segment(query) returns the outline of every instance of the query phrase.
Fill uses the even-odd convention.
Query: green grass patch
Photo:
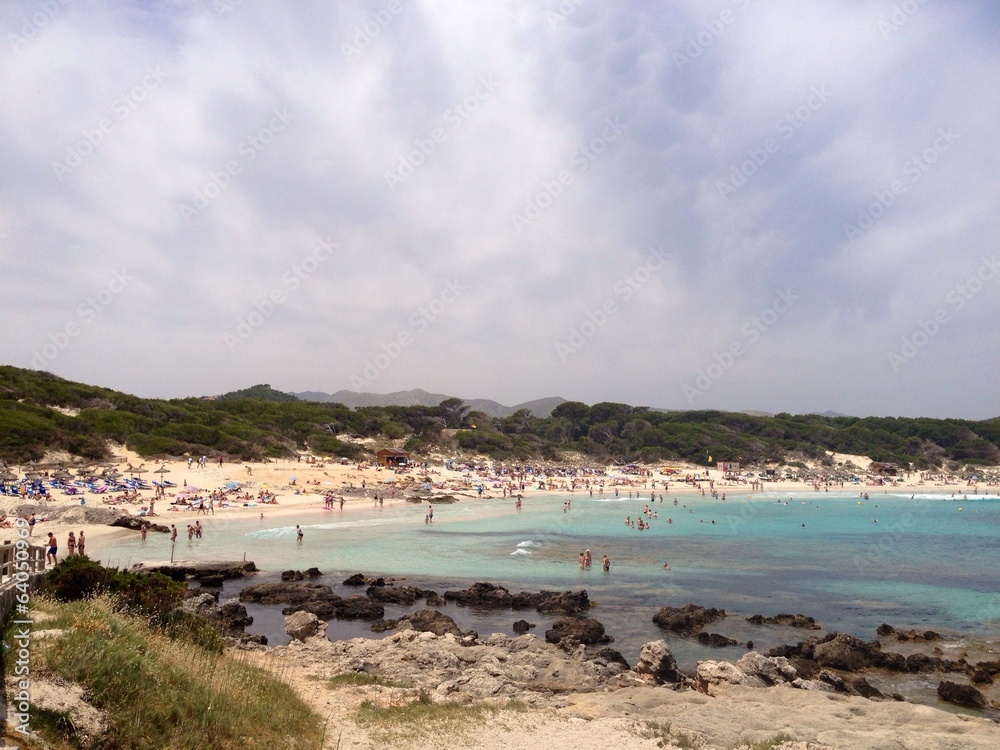
[[[373,685],[394,688],[405,688],[412,687],[411,685],[363,672],[347,672],[332,676],[326,681],[328,686],[332,689],[337,689],[346,687],[365,686],[369,686]]]
[[[202,748],[237,749],[287,748],[293,750],[319,747],[322,734],[321,722],[289,687],[264,671],[226,655],[213,652],[181,638],[172,638],[146,620],[119,610],[111,600],[101,597],[64,604],[50,603],[44,607],[56,616],[46,626],[64,629],[63,636],[38,643],[40,666],[87,689],[92,704],[108,714],[109,728],[100,746],[141,750]],[[64,739],[67,735],[56,719],[50,730]]]

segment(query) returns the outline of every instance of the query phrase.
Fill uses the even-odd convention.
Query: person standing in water
[[[602,561],[602,565],[604,572],[610,572],[610,561],[608,555],[604,552]]]
[[[296,535],[297,541],[301,542],[303,540],[304,534],[300,526],[296,524]]]

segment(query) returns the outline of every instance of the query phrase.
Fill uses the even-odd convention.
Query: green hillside
[[[144,456],[203,454],[247,460],[293,455],[307,448],[319,454],[354,457],[367,456],[367,449],[352,439],[406,440],[406,448],[420,454],[431,449],[485,454],[502,460],[561,460],[569,450],[598,462],[686,460],[703,465],[711,455],[714,461],[785,462],[808,459],[825,460],[830,452],[857,454],[917,469],[1000,464],[1000,419],[976,421],[954,419],[854,417],[780,414],[767,416],[715,411],[660,411],[614,403],[562,402],[545,418],[536,417],[525,408],[503,419],[472,411],[460,399],[448,399],[436,406],[396,406],[347,408],[344,404],[303,401],[262,384],[215,399],[145,399],[103,388],[71,382],[47,373],[0,365],[0,460],[15,463],[40,459],[47,450],[59,449],[94,460],[108,455],[107,441],[122,443]]]

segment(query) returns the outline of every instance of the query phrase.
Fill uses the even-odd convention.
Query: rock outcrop
[[[653,618],[653,622],[665,630],[682,635],[692,635],[700,631],[706,626],[726,616],[725,610],[708,608],[689,603],[679,608],[668,606],[661,608]]]
[[[966,708],[981,709],[986,707],[988,703],[984,695],[976,688],[970,685],[960,684],[948,681],[941,681],[938,686],[937,691],[938,696],[943,700]]]
[[[478,582],[464,590],[444,592],[443,599],[467,606],[472,606],[493,609],[507,608],[517,610],[534,609],[541,613],[575,615],[584,613],[590,609],[591,603],[585,590],[574,592],[558,592],[548,591],[511,593],[505,587],[485,582]]]
[[[640,652],[639,662],[633,668],[634,673],[655,685],[667,685],[680,686],[684,681],[684,676],[680,673],[675,659],[665,641],[658,640],[644,644]]]
[[[303,641],[317,634],[325,624],[314,614],[302,611],[299,611],[285,617],[284,622],[285,633],[296,640]]]
[[[767,617],[757,614],[750,617],[746,618],[747,622],[758,625],[767,624],[783,625],[791,627],[814,630],[818,630],[822,627],[816,622],[814,618],[805,616],[801,614],[780,614]]]
[[[564,617],[555,621],[551,629],[545,632],[546,641],[555,645],[566,639],[570,639],[575,643],[590,645],[613,642],[613,638],[605,633],[605,628],[598,620],[591,618],[580,618]]]

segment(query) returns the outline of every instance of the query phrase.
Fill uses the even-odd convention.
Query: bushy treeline
[[[600,403],[590,406],[577,402],[565,402],[556,407],[549,418],[538,419],[523,411],[503,419],[479,419],[475,430],[462,430],[455,435],[460,447],[493,455],[531,456],[555,449],[571,449],[602,460],[639,460],[647,462],[681,459],[704,465],[710,455],[714,461],[779,462],[795,458],[823,460],[829,452],[848,453],[917,468],[930,468],[949,462],[977,465],[1000,465],[1000,420],[977,421],[921,418],[838,417],[780,414],[771,417],[706,410],[668,412],[614,403]]]
[[[203,454],[248,460],[292,455],[306,448],[320,454],[356,458],[367,454],[364,446],[336,436],[406,440],[405,447],[419,453],[434,447],[480,453],[499,459],[558,459],[567,451],[579,452],[598,461],[708,461],[778,462],[793,459],[823,459],[830,451],[860,455],[917,468],[935,467],[947,462],[977,465],[1000,465],[1000,418],[986,421],[918,418],[862,418],[780,414],[770,417],[718,411],[661,411],[615,403],[563,402],[547,417],[535,417],[526,409],[501,419],[470,411],[459,399],[449,399],[436,406],[347,407],[341,404],[302,401],[262,384],[212,400],[195,398],[166,400],[148,399],[67,381],[47,373],[0,366],[0,460],[18,462],[40,458],[47,449],[59,448],[90,459],[104,457],[108,440],[124,444],[144,456]],[[52,406],[79,411],[75,417],[53,410]]]

